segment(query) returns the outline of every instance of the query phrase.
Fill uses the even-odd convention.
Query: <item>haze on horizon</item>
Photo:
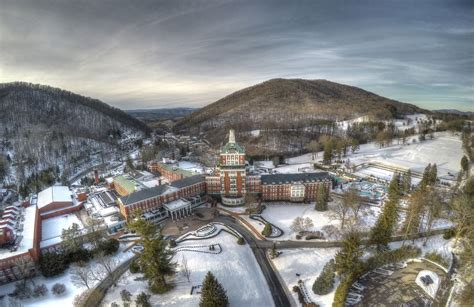
[[[474,112],[474,1],[298,1],[231,1],[217,0],[196,1],[190,0],[154,1],[36,1],[0,0],[0,82],[24,81],[54,86],[99,99],[123,109],[174,107],[201,107],[237,90],[273,78],[325,79],[359,87],[390,98],[432,109],[452,108]]]

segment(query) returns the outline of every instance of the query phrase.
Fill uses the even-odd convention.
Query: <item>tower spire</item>
[[[235,133],[234,129],[230,129],[229,134],[229,143],[233,143],[237,142],[235,140]]]

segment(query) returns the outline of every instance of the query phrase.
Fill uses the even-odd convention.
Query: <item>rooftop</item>
[[[118,184],[129,193],[133,193],[135,190],[135,183],[131,180],[121,175],[114,177],[114,183],[116,183]]]
[[[195,176],[188,177],[175,181],[170,184],[170,186],[180,189],[184,187],[190,186],[195,184],[200,183],[205,181],[205,177],[202,175],[193,175]]]
[[[121,197],[120,199],[123,204],[124,205],[128,205],[148,199],[153,198],[159,196],[163,194],[169,193],[178,190],[174,187],[172,187],[168,185],[161,185],[153,188],[145,189],[133,193],[127,196]]]
[[[23,230],[16,230],[17,241],[19,240],[16,251],[11,251],[7,248],[0,248],[0,260],[28,252],[29,249],[33,248],[34,243],[35,223],[37,211],[36,210],[36,206],[28,206],[24,211],[24,215]]]
[[[179,209],[188,207],[190,204],[190,202],[186,200],[182,199],[180,199],[164,204],[164,206],[165,208],[170,211],[174,211]]]
[[[40,209],[52,203],[53,202],[72,202],[72,193],[68,187],[66,186],[52,186],[40,192],[38,195],[37,205],[39,209]]]
[[[300,182],[304,183],[309,182],[314,182],[324,180],[328,180],[332,177],[326,172],[319,172],[315,173],[299,173],[285,174],[281,174],[261,175],[261,185],[280,184]]]
[[[158,163],[165,169],[169,171],[174,173],[183,175],[185,177],[189,177],[194,175],[193,172],[188,171],[180,168],[175,164],[168,164],[161,162]]]

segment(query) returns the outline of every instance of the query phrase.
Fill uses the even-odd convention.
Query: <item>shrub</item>
[[[69,252],[68,257],[68,262],[71,263],[83,262],[84,263],[89,261],[92,257],[92,253],[88,250],[84,248],[80,248],[75,251]]]
[[[428,253],[427,253],[424,258],[428,259],[439,264],[444,267],[447,268],[449,267],[449,264],[447,260],[440,254],[435,252],[436,251],[432,251]]]
[[[272,234],[272,225],[271,227],[270,223],[266,223],[263,230],[262,230],[261,234],[266,237],[267,237]]]
[[[110,239],[100,242],[100,243],[97,249],[99,253],[103,253],[105,255],[111,255],[117,252],[119,248],[120,244],[120,243],[118,240],[114,238],[110,238]]]
[[[350,287],[356,279],[356,274],[351,272],[343,278],[341,280],[339,285],[336,290],[333,302],[333,307],[341,307],[345,306],[345,303],[348,292]]]
[[[136,260],[135,260],[130,263],[129,269],[132,274],[135,274],[141,271],[140,266]]]
[[[335,270],[335,264],[333,259],[331,259],[324,267],[321,273],[317,278],[314,283],[312,289],[315,294],[321,295],[325,295],[329,293],[330,293],[334,286]]]
[[[456,235],[456,233],[455,229],[451,228],[449,229],[443,234],[443,238],[446,240],[448,240],[452,238]]]
[[[146,294],[145,292],[141,292],[137,297],[135,301],[137,307],[151,307],[151,305],[149,301],[150,295]]]
[[[130,292],[128,290],[124,289],[120,292],[120,294],[122,301],[122,302],[126,303],[127,302],[131,302],[131,298],[132,296]]]
[[[376,253],[376,254],[368,259],[367,260],[364,265],[366,272],[371,270],[389,263],[393,263],[403,261],[410,258],[415,258],[421,256],[421,250],[415,246],[406,245],[398,249],[392,250],[387,250]]]
[[[115,303],[117,302],[112,302],[110,306],[111,307],[119,307],[119,304]]]
[[[62,273],[67,269],[69,264],[64,254],[59,252],[55,253],[56,252],[50,253],[49,252],[40,256],[39,263],[39,268],[42,274],[46,277],[50,277],[58,275]]]
[[[239,237],[237,240],[237,244],[242,245],[246,244],[245,243],[244,239],[242,238],[244,237]]]
[[[294,293],[295,292],[296,292],[298,297],[299,302],[303,305],[305,304],[304,296],[303,295],[299,286],[295,286],[292,288]]]
[[[13,293],[13,297],[14,296],[21,300],[30,298],[33,294],[33,290],[25,283],[21,282],[15,284],[15,288]]]
[[[63,294],[66,290],[66,288],[64,284],[60,283],[55,283],[52,288],[52,293],[57,296]]]
[[[40,285],[36,285],[33,290],[33,296],[36,297],[40,297],[45,296],[48,292],[48,288],[43,284],[38,284]]]

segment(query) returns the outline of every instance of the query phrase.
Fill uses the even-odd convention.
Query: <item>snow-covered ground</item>
[[[460,168],[460,160],[463,156],[462,143],[459,137],[448,132],[435,133],[435,139],[429,140],[419,143],[416,136],[410,138],[407,145],[396,144],[396,141],[392,146],[381,148],[377,144],[373,143],[364,144],[360,146],[360,150],[353,154],[349,153],[345,159],[349,159],[351,163],[357,165],[370,162],[374,162],[405,169],[409,168],[413,171],[422,173],[425,167],[430,163],[437,163],[438,177],[449,177],[448,173],[456,175]],[[312,153],[287,159],[287,163],[292,164],[299,164],[312,162]],[[384,179],[391,177],[391,172],[378,169],[374,170],[370,168],[366,171],[360,170],[357,172],[368,172],[369,175],[379,176]],[[316,158],[317,162],[322,159],[322,152],[320,152]]]
[[[414,241],[414,245],[411,240],[408,241],[404,244],[413,245],[419,247],[422,251],[422,257],[428,253],[433,251],[439,254],[445,258],[450,264],[452,257],[451,252],[453,248],[454,244],[454,239],[445,240],[442,235],[437,235],[429,238],[425,246],[424,243],[427,238],[421,238]],[[395,249],[401,247],[403,243],[401,242],[393,242],[389,244],[391,249]]]
[[[62,274],[56,277],[46,278],[42,276],[35,277],[33,280],[35,285],[44,284],[49,290],[46,296],[37,298],[32,298],[25,300],[17,301],[23,306],[45,307],[62,306],[73,306],[73,301],[76,295],[80,294],[87,289],[84,285],[79,287],[72,283],[71,278],[72,266]],[[15,288],[15,283],[11,283],[0,286],[0,295],[5,295],[4,299],[0,299],[0,306],[10,306],[8,294],[13,292]],[[133,253],[131,251],[123,252],[127,245],[121,244],[119,251],[113,256],[117,261],[118,263],[122,263],[132,257]],[[65,293],[58,296],[52,294],[51,289],[55,283],[61,283],[65,285],[66,289]],[[94,260],[88,262],[93,270],[97,265]],[[33,287],[31,283],[28,284]],[[91,284],[95,284],[93,281]]]
[[[170,292],[160,295],[152,295],[150,300],[153,306],[198,306],[200,294],[190,294],[192,286],[201,285],[206,273],[211,271],[227,291],[227,295],[231,306],[274,306],[273,300],[265,279],[248,245],[238,245],[234,236],[223,232],[219,236],[209,239],[181,243],[178,247],[190,245],[203,245],[220,244],[223,252],[219,254],[211,254],[188,251],[181,251],[176,254],[174,260],[181,265],[183,254],[186,258],[192,274],[189,283],[179,270],[174,280],[174,287]],[[103,302],[103,306],[109,306],[113,302],[121,304],[120,291],[125,288],[133,294],[133,301],[139,293],[147,290],[147,282],[134,280],[141,274],[131,274],[128,270],[118,282],[118,286],[109,290]]]
[[[272,260],[279,273],[284,281],[286,286],[292,294],[295,301],[298,302],[298,298],[296,293],[292,291],[293,286],[297,285],[299,280],[303,281],[307,291],[312,301],[320,306],[331,306],[334,296],[336,285],[331,293],[321,296],[314,294],[312,290],[312,285],[321,272],[324,266],[329,260],[333,258],[338,250],[337,248],[320,248],[316,249],[283,249],[281,255]]]
[[[261,215],[269,222],[279,227],[284,231],[284,235],[274,240],[295,240],[296,233],[289,228],[296,217],[310,218],[315,226],[308,230],[315,231],[320,230],[327,225],[333,225],[339,228],[340,221],[335,218],[330,210],[323,212],[314,210],[314,204],[305,204],[281,202],[274,202],[270,203],[266,203],[266,208]],[[364,208],[361,214],[364,227],[371,227],[375,222],[379,211],[378,208]],[[264,227],[263,223],[249,218],[244,215],[243,217],[253,225],[257,230],[262,231]]]
[[[275,173],[284,173],[282,174],[291,173],[312,172],[316,172],[316,171],[311,163],[302,163],[300,164],[284,165],[274,168],[273,171]]]

